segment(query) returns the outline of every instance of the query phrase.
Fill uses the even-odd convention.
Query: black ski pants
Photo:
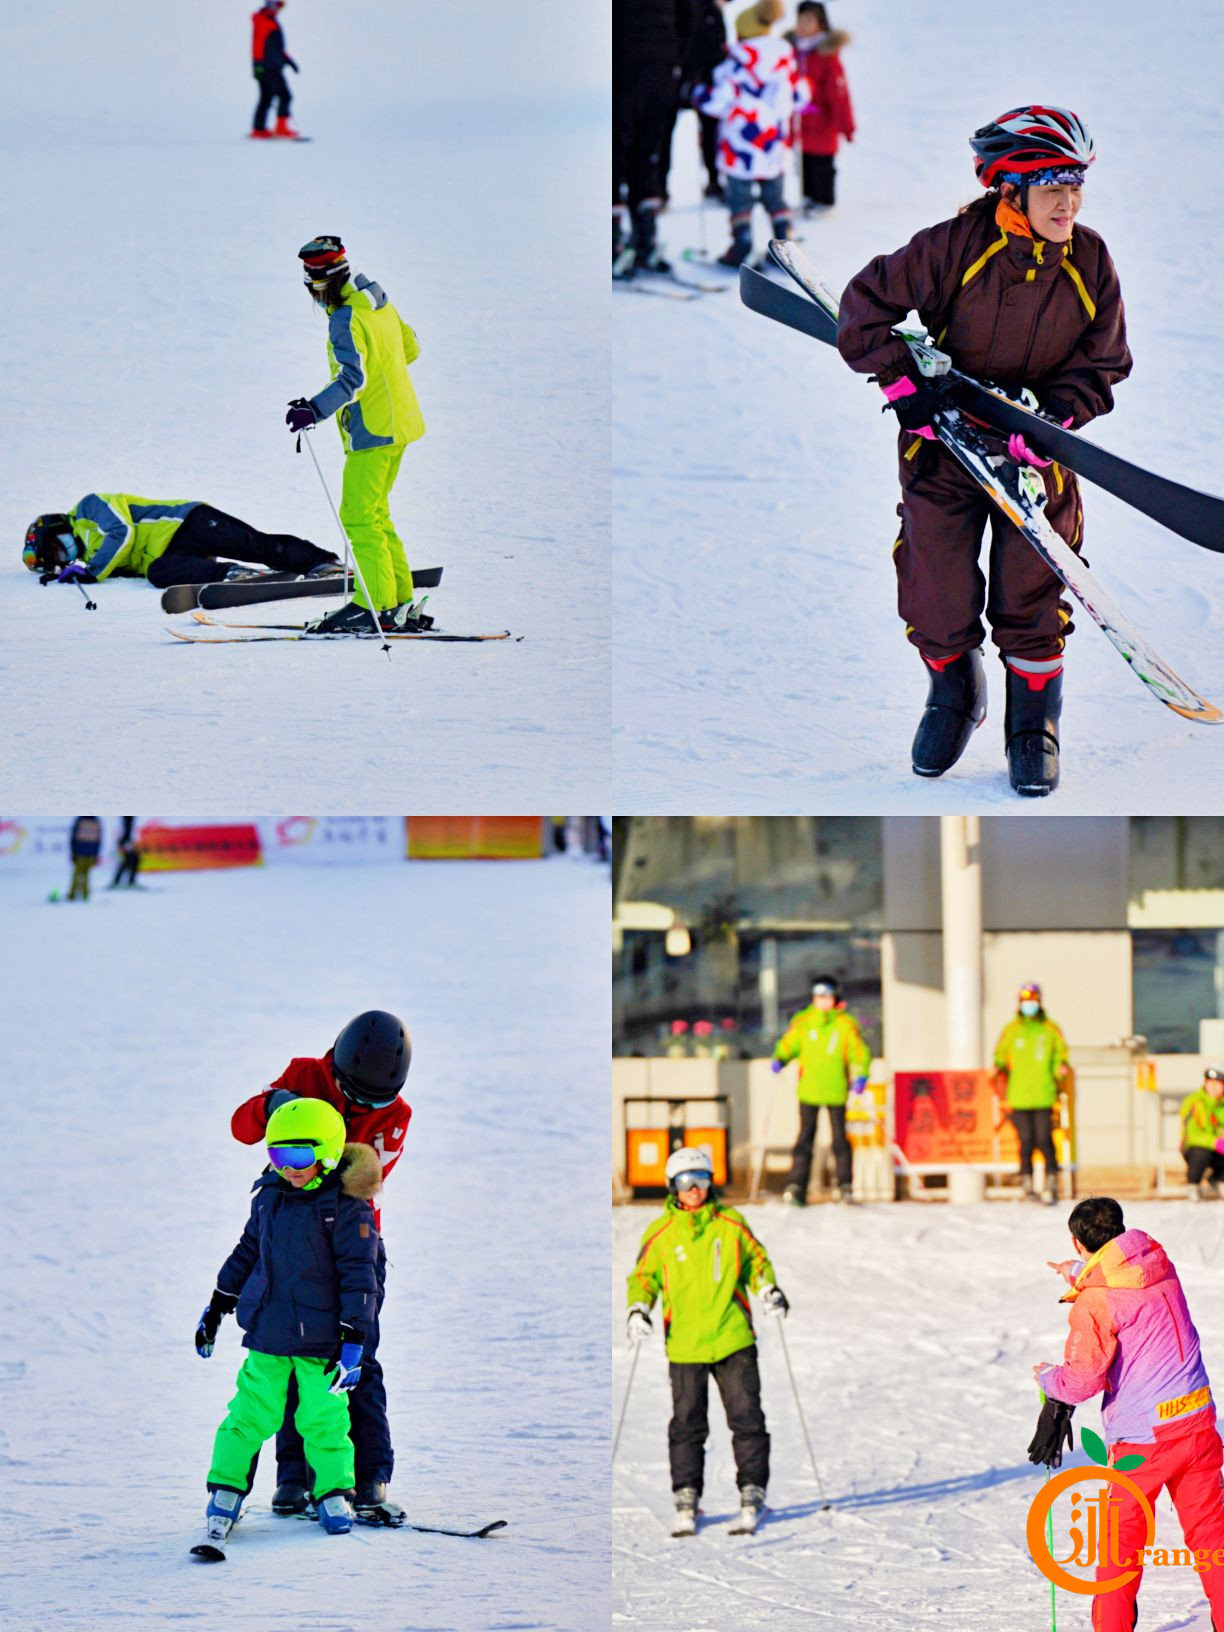
[[[613,205],[627,201],[634,215],[645,201],[661,201],[663,190],[663,151],[675,116],[677,85],[674,69],[664,64],[648,63],[618,67],[614,77],[613,104],[614,168]]]
[[[1192,1185],[1198,1185],[1206,1176],[1214,1182],[1224,1181],[1224,1156],[1207,1147],[1191,1147],[1186,1148],[1183,1152],[1187,1168],[1187,1182]]]
[[[806,1197],[813,1157],[813,1148],[821,1106],[800,1102],[800,1132],[793,1150],[792,1166],[786,1186],[797,1186]],[[852,1182],[852,1151],[846,1132],[846,1108],[844,1104],[825,1107],[829,1111],[838,1185],[844,1193],[850,1189]]]
[[[380,1237],[376,1265],[378,1292],[375,1313],[363,1346],[360,1380],[349,1394],[350,1433],[355,1455],[355,1476],[358,1486],[371,1480],[390,1481],[395,1463],[386,1408],[386,1395],[381,1366],[375,1356],[379,1340],[379,1316],[385,1295],[386,1249]],[[276,1440],[278,1482],[296,1482],[312,1490],[314,1479],[306,1461],[302,1439],[293,1419],[298,1400],[296,1377],[290,1376],[285,1416]]]
[[[802,168],[803,190],[805,199],[812,203],[832,205],[835,201],[835,161],[832,155],[802,153]]]
[[[140,850],[133,844],[121,852],[112,882],[111,888],[118,887],[125,879],[129,885],[135,885],[141,858]]]
[[[704,1448],[708,1433],[708,1379],[712,1375],[718,1387],[731,1433],[739,1489],[751,1484],[764,1488],[768,1485],[770,1441],[761,1404],[757,1349],[754,1344],[712,1364],[671,1362],[669,1368],[674,1410],[668,1432],[672,1489],[694,1488],[700,1497],[703,1488]]]
[[[1053,1142],[1053,1110],[1048,1108],[1027,1110],[1011,1109],[1010,1116],[1020,1139],[1020,1176],[1031,1177],[1033,1152],[1038,1149],[1043,1156],[1047,1179],[1053,1177],[1058,1171]]]
[[[233,562],[255,563],[277,571],[304,573],[321,564],[336,559],[332,553],[294,535],[264,534],[253,527],[206,504],[198,504],[183,520],[164,555],[150,563],[146,574],[148,581],[160,590],[173,585],[212,582],[222,578]]]
[[[253,130],[266,130],[268,114],[275,100],[278,117],[287,117],[290,109],[291,97],[283,69],[272,70],[265,68],[259,78],[259,98],[253,121]]]

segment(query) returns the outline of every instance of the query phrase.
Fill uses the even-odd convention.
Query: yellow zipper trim
[[[1090,320],[1095,320],[1097,309],[1094,303],[1089,296],[1080,273],[1068,260],[1064,259],[1061,264],[1062,269],[1070,277],[1087,312]]]
[[[996,253],[1008,245],[1008,234],[1000,228],[1000,238],[988,248],[978,260],[973,263],[962,277],[961,288],[965,287],[983,268],[988,260]]]

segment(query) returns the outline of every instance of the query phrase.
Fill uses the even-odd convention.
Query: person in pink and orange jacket
[[[1197,1557],[1224,1548],[1224,1451],[1216,1425],[1216,1412],[1198,1338],[1177,1274],[1162,1246],[1140,1229],[1125,1229],[1121,1206],[1109,1197],[1091,1197],[1077,1204],[1067,1220],[1078,1259],[1052,1265],[1070,1284],[1062,1300],[1070,1305],[1070,1328],[1062,1366],[1042,1362],[1032,1368],[1046,1399],[1029,1459],[1058,1466],[1064,1439],[1071,1444],[1070,1416],[1075,1406],[1103,1392],[1102,1424],[1112,1463],[1135,1454],[1144,1460],[1127,1474],[1153,1506],[1161,1490],[1167,1487],[1182,1525],[1187,1545]],[[1132,1632],[1144,1559],[1145,1515],[1120,1486],[1110,1493],[1121,1505],[1117,1564],[1099,1563],[1095,1576],[1101,1581],[1134,1569],[1132,1580],[1093,1599],[1092,1625],[1096,1632]],[[1217,1627],[1224,1627],[1224,1569],[1204,1568],[1200,1575]]]

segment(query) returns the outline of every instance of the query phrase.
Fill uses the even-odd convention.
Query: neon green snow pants
[[[403,445],[349,452],[345,457],[340,516],[376,610],[391,608],[413,598],[413,582],[403,543],[396,533],[389,509],[389,499],[404,452]],[[369,606],[359,582],[354,585],[357,605]]]
[[[354,1486],[354,1453],[349,1434],[349,1404],[347,1394],[329,1394],[323,1359],[278,1356],[248,1351],[237,1378],[237,1391],[216,1434],[208,1481],[210,1486],[222,1486],[248,1493],[255,1459],[263,1444],[279,1430],[285,1413],[289,1376],[297,1374],[298,1403],[294,1419],[304,1443],[306,1459],[315,1474],[315,1496]]]

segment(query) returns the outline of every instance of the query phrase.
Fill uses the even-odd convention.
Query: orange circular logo
[[[1081,1594],[1095,1595],[1118,1589],[1136,1577],[1140,1570],[1133,1568],[1103,1581],[1083,1580],[1067,1572],[1053,1556],[1046,1543],[1045,1529],[1047,1516],[1057,1496],[1082,1479],[1096,1478],[1124,1488],[1139,1504],[1145,1516],[1146,1529],[1144,1547],[1151,1547],[1155,1536],[1154,1512],[1143,1492],[1127,1475],[1112,1467],[1096,1467],[1092,1469],[1069,1469],[1049,1480],[1031,1505],[1026,1524],[1026,1541],[1030,1552],[1041,1573],[1064,1590]],[[1100,1558],[1105,1558],[1105,1530],[1102,1526]]]

